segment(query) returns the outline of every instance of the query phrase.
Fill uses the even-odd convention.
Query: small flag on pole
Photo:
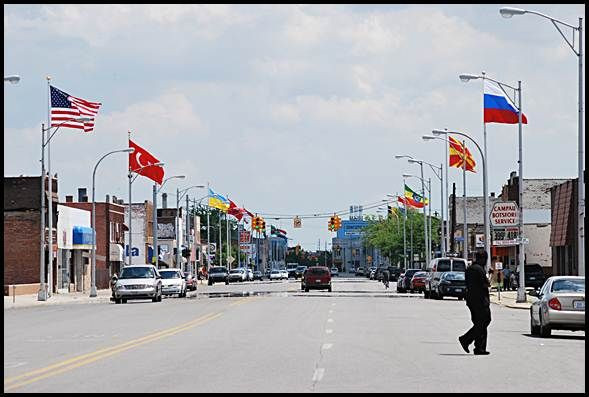
[[[92,132],[94,128],[94,118],[97,114],[102,103],[92,102],[72,96],[50,85],[51,109],[51,127],[59,126],[76,129],[81,129],[85,132]],[[91,120],[84,122],[72,120],[81,117],[87,117]]]

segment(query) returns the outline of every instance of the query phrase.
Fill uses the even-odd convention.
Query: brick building
[[[119,275],[123,260],[124,231],[128,230],[124,223],[124,207],[121,200],[113,196],[112,203],[108,194],[104,202],[96,202],[96,286],[100,289],[109,288],[109,282],[111,277],[115,272]],[[73,196],[66,196],[66,202],[61,204],[67,206],[92,211],[92,203],[87,201],[86,188],[80,188],[78,191],[78,202],[73,202]]]
[[[179,211],[175,208],[167,208],[167,193],[162,194],[162,208],[157,208],[158,226],[159,266],[166,268],[179,267],[184,268],[186,262],[185,258],[181,257],[182,264],[176,264],[176,257],[175,253],[176,247],[181,247],[184,242],[183,225],[183,208],[179,207]],[[179,236],[179,241],[176,241],[176,220],[180,231]]]
[[[29,294],[38,292],[40,279],[41,221],[41,177],[4,177],[4,277],[5,295],[7,290],[7,285],[17,284],[16,294]],[[57,201],[58,181],[54,176],[52,180],[53,230],[53,240],[55,253],[57,246],[56,230],[57,224]],[[48,276],[49,251],[47,246],[48,236],[48,215],[46,211],[45,218],[46,231],[45,236],[45,275]],[[45,190],[48,196],[48,176],[45,176]],[[53,265],[53,274],[56,273],[56,262],[54,258]],[[55,277],[53,277],[54,283],[55,288]]]

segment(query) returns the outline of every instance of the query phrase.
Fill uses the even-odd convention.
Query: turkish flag
[[[130,140],[129,141],[129,147],[135,149],[135,151],[129,154],[129,170],[136,173],[149,178],[161,185],[164,177],[164,170],[162,166],[149,166],[153,164],[159,163],[160,161],[144,149]]]

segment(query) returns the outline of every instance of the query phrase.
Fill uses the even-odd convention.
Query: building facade
[[[356,268],[369,266],[373,263],[367,263],[367,253],[364,244],[364,228],[368,225],[367,221],[363,220],[361,206],[350,206],[350,216],[348,220],[343,220],[341,226],[336,235],[332,240],[333,261],[335,266],[342,272],[354,272]]]
[[[578,178],[576,178],[552,187],[550,190],[552,215],[551,222],[550,246],[552,253],[552,275],[579,275],[578,262],[578,241],[577,237],[578,233],[578,196],[577,192],[578,186]]]
[[[4,289],[6,294],[8,285],[16,285],[15,294],[32,294],[38,292],[40,280],[41,244],[41,177],[33,177],[19,176],[19,177],[4,177],[4,259],[3,263],[4,281]],[[54,290],[56,286],[55,279],[52,275],[56,274],[57,239],[58,203],[58,181],[56,177],[52,179],[53,231],[53,259],[51,268],[52,274],[48,272],[50,259],[48,243],[48,212],[45,213],[45,230],[44,239],[45,255],[44,274],[46,283],[48,275],[52,278],[51,289]],[[45,207],[47,211],[49,179],[46,174],[45,181]]]
[[[146,200],[142,203],[131,203],[131,210],[132,214],[131,221],[131,225],[132,237],[131,242],[133,247],[129,250],[129,231],[125,231],[125,247],[124,251],[125,259],[125,263],[129,264],[129,251],[131,252],[132,260],[132,264],[147,264],[152,263],[153,247],[153,205],[151,201]],[[124,203],[126,225],[128,225],[129,221],[129,205]]]

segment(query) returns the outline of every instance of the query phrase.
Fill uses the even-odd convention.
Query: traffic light
[[[260,230],[266,231],[264,230],[266,230],[266,226],[265,221],[263,218],[260,218]]]
[[[341,218],[339,216],[335,216],[334,219],[334,231],[336,231],[340,229],[341,225]]]
[[[336,217],[332,216],[331,216],[329,221],[328,222],[328,230],[333,231],[334,229],[334,223],[335,219],[334,218]]]
[[[389,217],[395,214],[393,212],[393,207],[389,205],[387,205],[387,213]]]
[[[256,216],[252,218],[252,228],[253,230],[257,230],[258,228],[258,217]]]

